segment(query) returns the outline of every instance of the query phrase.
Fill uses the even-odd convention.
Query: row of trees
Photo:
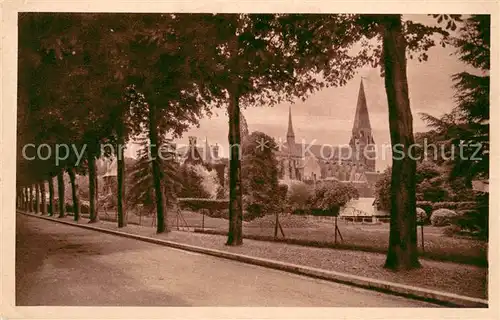
[[[95,204],[96,184],[95,161],[100,157],[111,156],[110,151],[101,152],[100,145],[108,143],[116,146],[114,152],[118,160],[118,226],[124,226],[124,160],[122,147],[134,135],[145,135],[145,168],[151,172],[157,219],[157,233],[165,232],[165,196],[171,188],[171,163],[157,156],[169,142],[215,108],[226,108],[229,121],[229,220],[228,245],[242,245],[242,171],[239,155],[241,106],[272,105],[285,100],[304,99],[311,93],[325,86],[341,86],[353,77],[357,68],[367,64],[379,67],[384,76],[389,107],[391,138],[392,144],[401,143],[405,151],[414,142],[406,72],[406,57],[411,54],[426,60],[426,51],[435,44],[434,34],[448,35],[443,28],[402,20],[401,15],[306,15],[284,14],[71,14],[21,13],[19,17],[19,43],[18,186],[25,188],[48,180],[50,192],[53,178],[57,176],[60,183],[63,172],[85,174],[89,176],[90,221],[95,222],[98,216]],[[415,215],[415,161],[406,157],[393,162],[392,181],[391,231],[386,266],[391,269],[418,267]],[[75,151],[58,164],[53,157],[28,161],[21,152],[27,143],[48,144],[54,151],[57,144],[66,144],[84,151],[83,161],[79,162]],[[453,29],[459,16],[439,15],[438,19],[449,21],[447,27]],[[363,49],[355,53],[353,46],[360,43]]]

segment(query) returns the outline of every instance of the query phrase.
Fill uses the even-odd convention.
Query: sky
[[[365,67],[358,72],[356,76],[343,87],[323,89],[310,96],[305,102],[299,100],[292,104],[284,103],[271,107],[255,107],[242,110],[248,124],[249,131],[261,131],[274,138],[285,138],[288,120],[288,111],[291,106],[293,125],[297,143],[304,139],[307,143],[336,145],[348,143],[351,134],[361,77],[363,80],[374,140],[377,145],[390,144],[387,101],[383,79],[378,68]],[[414,133],[428,130],[418,113],[428,113],[435,116],[439,116],[450,111],[454,105],[454,91],[451,76],[468,68],[453,54],[455,49],[451,47],[442,48],[439,44],[428,51],[429,59],[425,63],[414,60],[407,60],[407,72],[410,100],[413,117]],[[197,137],[198,144],[208,140],[209,144],[219,144],[223,156],[227,156],[228,144],[228,120],[224,109],[219,109],[209,118],[201,118],[199,127],[194,127],[187,131],[181,139],[177,140],[177,144],[187,144],[189,135]],[[376,163],[377,170],[383,170],[391,164],[390,150],[380,153]],[[411,15],[410,19],[425,23],[433,23],[432,17]],[[137,149],[131,146],[127,152],[130,156]]]

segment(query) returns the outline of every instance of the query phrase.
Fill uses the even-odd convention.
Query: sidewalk
[[[189,245],[272,260],[358,276],[450,293],[476,298],[487,299],[487,292],[488,270],[480,267],[421,259],[422,268],[418,270],[394,272],[384,269],[385,254],[383,254],[325,248],[312,248],[288,244],[245,239],[242,247],[230,247],[225,245],[226,237],[219,235],[203,234],[191,232],[173,231],[166,234],[156,234],[155,229],[150,227],[134,225],[129,225],[124,228],[118,228],[115,223],[100,221],[90,225],[97,227]],[[60,219],[66,222],[74,222],[70,216]],[[82,224],[88,224],[88,219],[83,218],[77,223]]]

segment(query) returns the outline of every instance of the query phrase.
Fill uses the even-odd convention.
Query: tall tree
[[[163,160],[160,154],[162,150],[160,143],[164,142],[164,136],[178,137],[192,125],[197,125],[199,117],[204,113],[210,114],[209,106],[212,100],[204,86],[209,86],[199,74],[202,69],[201,58],[195,53],[200,42],[195,40],[190,19],[184,20],[173,14],[164,14],[160,15],[151,15],[141,21],[142,33],[130,42],[130,61],[128,69],[130,74],[129,81],[141,95],[136,95],[143,101],[134,103],[133,111],[134,133],[139,133],[146,131],[149,137],[155,194],[158,234],[167,230],[161,221],[166,223],[164,191],[172,187],[166,185]]]
[[[134,164],[130,174],[129,192],[127,194],[128,204],[135,206],[139,205],[143,208],[150,211],[156,211],[155,188],[153,176],[151,151],[149,145],[149,138],[136,139],[143,146],[137,153],[138,159]],[[179,167],[175,160],[175,155],[173,152],[173,144],[170,148],[163,150],[162,155],[165,159],[161,162],[162,166],[162,184],[165,189],[164,197],[167,205],[174,203],[178,186],[178,178],[176,177],[179,171]],[[172,141],[166,140],[161,143],[164,147],[169,145]],[[172,188],[167,187],[172,186]]]
[[[279,209],[278,163],[274,152],[277,148],[277,145],[273,138],[261,132],[252,132],[243,143],[242,148],[242,173],[244,189],[245,209],[248,214],[250,219],[269,214],[276,213]]]
[[[76,182],[76,177],[75,168],[70,166],[67,170],[68,175],[70,179],[73,203],[73,207],[74,221],[78,221],[80,217],[80,205],[78,195],[78,186]]]
[[[43,181],[40,183],[41,199],[41,207],[42,205],[41,211],[42,215],[48,214],[47,213],[47,209],[46,196],[45,181]]]
[[[320,71],[317,65],[329,66],[321,69],[331,85],[343,84],[353,73],[358,61],[347,54],[348,50],[360,34],[354,31],[356,27],[349,18],[336,15],[279,15],[218,14],[212,15],[187,16],[196,35],[193,39],[196,55],[203,67],[201,77],[206,79],[207,88],[226,105],[229,119],[229,133],[228,137],[230,148],[229,173],[229,220],[228,245],[242,245],[242,200],[240,150],[241,139],[240,132],[240,106],[271,105],[298,96],[305,98],[307,94],[323,85],[313,73]],[[342,37],[335,37],[343,34],[349,35]]]
[[[64,171],[60,170],[57,175],[57,179],[58,199],[58,208],[59,213],[58,217],[62,219],[65,215],[65,196],[64,175]]]
[[[35,200],[34,211],[35,213],[39,213],[40,211],[40,192],[39,185],[37,182],[35,185]]]
[[[466,184],[471,185],[471,180],[475,178],[484,179],[489,177],[489,114],[490,78],[489,74],[490,66],[490,15],[472,15],[463,22],[459,35],[450,41],[456,48],[456,54],[461,61],[475,69],[470,72],[464,71],[453,75],[454,87],[456,91],[455,100],[456,105],[452,112],[446,114],[439,118],[434,117],[428,114],[421,114],[422,117],[434,131],[434,139],[436,143],[443,144],[450,153],[452,148],[456,150],[456,155],[446,164],[452,166],[451,178],[456,179],[464,176]],[[458,154],[461,148],[462,155]]]
[[[118,199],[117,203],[118,221],[118,228],[126,226],[127,222],[125,218],[125,198],[126,200],[125,191],[125,157],[123,148],[125,147],[124,130],[124,126],[122,121],[122,125],[117,127],[117,142],[116,146],[117,160],[117,195]]]
[[[54,188],[53,177],[54,176],[50,175],[48,180],[49,188],[49,197],[48,212],[49,216],[51,216],[55,215],[55,207],[54,192]]]
[[[416,219],[416,200],[415,196],[416,184],[415,176],[416,172],[416,161],[409,156],[405,156],[400,159],[393,157],[391,188],[391,212],[389,246],[385,267],[393,269],[404,268],[419,267],[417,246]],[[406,70],[406,45],[400,15],[388,15],[382,20],[383,32],[383,58],[385,77],[385,85],[389,109],[389,120],[392,145],[401,145],[404,153],[408,155],[408,150],[414,143],[412,117],[410,106]]]
[[[410,21],[402,22],[402,15],[385,15],[383,16],[362,16],[361,21],[371,21],[367,24],[369,29],[378,31],[382,44],[377,53],[380,54],[380,63],[385,81],[385,86],[389,109],[389,125],[391,133],[391,144],[401,146],[404,156],[400,158],[393,157],[391,184],[391,216],[389,244],[385,267],[392,269],[410,269],[419,267],[417,244],[416,221],[416,162],[409,154],[409,147],[414,144],[413,123],[409,99],[406,65],[407,53],[412,59],[412,52],[419,54],[419,61],[427,60],[428,56],[426,51],[436,43],[430,36],[439,33],[446,38],[448,33],[438,27],[429,27]],[[450,22],[448,28],[454,29],[455,24]],[[441,40],[442,45],[445,45],[445,40]]]
[[[34,211],[33,200],[34,200],[33,197],[33,187],[31,184],[29,187],[29,212],[33,212]]]

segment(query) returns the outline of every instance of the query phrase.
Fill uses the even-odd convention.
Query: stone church
[[[319,145],[311,145],[296,142],[293,127],[291,109],[289,110],[288,125],[286,139],[279,149],[276,154],[279,165],[280,179],[285,180],[317,181],[322,180],[335,180],[353,182],[358,188],[362,197],[373,197],[373,187],[379,175],[376,171],[374,142],[363,84],[361,79],[359,90],[357,104],[350,141],[345,146]]]
[[[354,183],[358,189],[361,197],[373,197],[375,184],[380,174],[376,172],[375,151],[368,148],[375,145],[372,133],[363,82],[361,80],[358,96],[357,104],[351,136],[349,143],[343,146],[319,145],[309,145],[296,142],[293,126],[291,110],[289,110],[286,140],[275,153],[278,161],[280,179],[285,181],[296,180],[311,182],[323,180],[336,180]],[[219,158],[219,148],[217,144],[210,146],[206,138],[203,144],[197,144],[197,138],[192,135],[189,139],[189,145],[177,149],[179,163],[188,163],[193,165],[200,164],[217,170],[220,180],[224,182],[224,171],[228,164],[228,158]],[[243,137],[249,134],[247,124],[242,112],[240,114],[240,123]]]

